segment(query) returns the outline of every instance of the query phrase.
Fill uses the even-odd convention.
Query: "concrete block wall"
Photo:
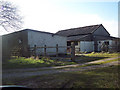
[[[34,47],[35,44],[38,48],[39,45],[39,47],[44,47],[44,45],[49,46],[57,47],[56,46],[57,43],[59,47],[60,46],[67,46],[67,38],[62,36],[52,34],[44,33],[36,32],[32,31],[28,31],[28,45],[30,45],[30,47]],[[51,55],[55,54],[56,50],[56,48],[47,48],[46,51],[48,52],[52,52],[47,54],[51,54],[49,55],[53,54]],[[67,52],[66,48],[59,48],[58,52],[59,50],[59,53],[61,53],[65,54]],[[37,49],[37,54],[41,54],[44,53],[44,49],[42,48],[41,49]]]

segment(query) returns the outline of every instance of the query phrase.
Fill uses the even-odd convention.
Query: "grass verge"
[[[120,58],[116,59],[106,61],[103,61],[95,63],[88,64],[80,66],[81,67],[90,66],[95,65],[99,65],[108,63],[116,61],[119,61]],[[78,65],[78,67],[79,67],[79,66]]]
[[[85,56],[94,57],[115,57],[120,56],[120,53],[108,53],[110,52],[104,53],[100,53],[102,52],[98,53],[93,52],[88,54],[84,54]]]
[[[17,58],[11,59],[3,63],[2,64],[2,68],[5,69],[13,69],[22,68],[20,69],[25,68],[33,68],[42,67],[57,66],[67,65],[72,64],[76,64],[76,62],[68,62],[64,61],[52,60],[50,58],[46,58],[44,57],[40,59],[28,58],[21,57]]]
[[[67,58],[64,58],[64,60],[56,60],[56,58],[54,61],[54,57],[52,60],[50,57],[46,58],[44,57],[40,59],[38,58],[35,59],[31,57],[32,58],[26,58],[22,57],[16,58],[11,59],[5,62],[6,61],[3,61],[2,66],[3,69],[17,69],[22,68],[20,69],[25,68],[33,68],[44,67],[59,66],[69,65],[83,63],[94,61],[107,58],[114,57],[116,57],[120,54],[118,53],[111,53],[113,54],[109,53],[89,53],[91,54],[80,55],[76,56],[76,62],[71,62],[67,60],[65,60]],[[61,59],[60,57],[59,59]]]

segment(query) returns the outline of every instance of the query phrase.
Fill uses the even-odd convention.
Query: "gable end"
[[[105,29],[103,25],[101,24],[97,29],[92,32],[93,36],[94,35],[106,36],[110,36],[109,32]]]

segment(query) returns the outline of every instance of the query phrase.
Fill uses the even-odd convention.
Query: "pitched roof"
[[[82,27],[74,28],[69,29],[65,30],[58,31],[56,34],[65,36],[69,36],[80,35],[88,34],[92,33],[103,24],[98,24],[100,25],[94,25]]]
[[[92,40],[90,36],[88,35],[80,35],[76,36],[72,36],[67,38],[67,41],[77,41],[86,40],[91,41]]]

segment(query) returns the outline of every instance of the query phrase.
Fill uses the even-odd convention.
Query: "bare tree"
[[[11,3],[7,1],[0,1],[0,25],[7,31],[9,31],[11,29],[15,30],[19,30],[21,28],[22,22],[22,18],[19,16],[17,7],[15,6]]]

